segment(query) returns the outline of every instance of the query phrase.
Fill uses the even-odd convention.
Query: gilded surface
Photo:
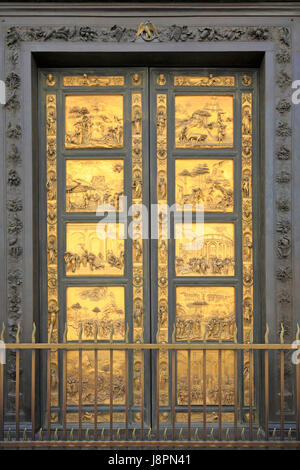
[[[57,119],[56,98],[56,94],[46,94],[46,131],[47,161],[46,165],[47,171],[46,192],[47,190],[47,265],[48,307],[48,336],[50,340],[50,331],[51,333],[51,342],[57,342],[58,338],[58,314],[59,310],[58,297],[58,261],[57,254],[58,250],[57,241],[57,184],[56,147]],[[51,405],[58,405],[58,375],[57,354],[51,351],[50,357],[51,391]]]
[[[222,95],[175,95],[175,147],[180,148],[229,148],[233,147],[233,97]]]
[[[202,76],[174,76],[174,86],[190,86],[217,87],[221,86],[226,87],[231,87],[235,85],[235,77],[231,76],[213,76],[211,73],[208,77]]]
[[[144,314],[143,289],[143,245],[142,232],[143,228],[141,218],[139,214],[135,214],[132,223],[133,231],[132,252],[133,274],[133,340],[137,343],[144,343]],[[134,158],[132,168],[132,199],[137,208],[143,203],[143,190],[142,139],[142,93],[132,93],[131,100],[131,114],[132,118],[131,129],[131,140]],[[133,397],[135,405],[140,405],[142,401],[142,396],[144,393],[144,365],[143,354],[139,351],[134,351],[133,378]],[[141,78],[139,74],[134,74],[133,79],[136,75],[137,85],[141,83]]]
[[[203,233],[196,229],[202,227],[202,223],[198,228],[194,222],[193,224],[187,223],[176,223],[175,234],[176,238],[175,247],[175,267],[177,276],[233,276],[235,263],[234,256],[234,224],[228,223],[205,223]]]
[[[176,159],[175,166],[175,201],[182,206],[190,203],[195,211],[196,204],[203,204],[206,212],[233,212],[233,160],[229,159],[224,160],[218,159]]]
[[[217,405],[219,402],[218,355],[218,351],[207,351],[206,356],[206,405]],[[221,373],[222,377],[221,390],[221,400],[223,405],[232,405],[234,401],[234,357],[232,351],[222,351]],[[203,405],[203,351],[191,351],[191,405]],[[179,405],[187,405],[188,401],[188,383],[187,379],[188,369],[188,357],[186,351],[181,351],[177,353],[177,400]]]
[[[207,412],[206,417],[206,421],[207,423],[211,423],[218,422],[219,416],[217,411],[213,411],[211,412]],[[204,419],[203,413],[199,412],[192,412],[191,415],[191,419],[193,423],[203,423]],[[234,413],[226,412],[222,412],[222,418],[223,422],[228,423],[233,423],[234,421]],[[183,412],[180,412],[176,413],[176,422],[179,423],[184,423],[188,422],[188,414]]]
[[[63,76],[63,82],[64,86],[77,86],[94,87],[92,86],[101,87],[120,86],[124,86],[125,82],[124,76],[93,76],[95,75],[88,76],[86,73],[81,76]]]
[[[84,95],[67,95],[65,99],[65,146],[68,149],[83,148],[123,148],[123,96],[115,94],[91,95],[86,94]]]
[[[167,196],[167,94],[157,94],[156,103],[156,119],[157,141],[157,196],[159,216],[158,241],[158,323],[157,342],[168,342],[168,245],[168,241],[164,238],[163,227],[164,209],[168,201]],[[169,400],[169,367],[168,356],[165,352],[161,351],[159,355],[159,364],[160,374],[159,378],[160,396],[160,405],[167,405]]]
[[[111,223],[105,224],[97,223],[66,223],[66,251],[64,256],[66,273],[69,276],[111,276],[116,275],[121,277],[124,273],[124,235],[124,227],[122,223],[116,225]]]
[[[90,340],[94,338],[96,324],[98,328],[98,339],[107,341],[113,336],[113,340],[124,340],[125,334],[125,308],[124,287],[120,286],[85,286],[73,287],[66,288],[66,303],[67,313],[68,341],[77,341],[79,336],[80,324],[82,325],[82,340]]]
[[[83,351],[82,356],[82,404],[85,405],[93,404],[95,397],[95,357],[93,351]],[[98,356],[97,365],[98,369],[96,390],[97,394],[97,401],[98,405],[105,405],[109,404],[110,394],[110,356],[109,351],[102,351]],[[125,403],[125,356],[124,351],[114,351],[112,364],[113,372],[112,388],[113,400],[115,405]],[[79,363],[78,352],[67,352],[67,401],[68,405],[78,405],[79,393]],[[86,413],[84,421],[89,423],[89,413]],[[104,421],[99,415],[99,421]],[[71,421],[71,415],[68,420]]]
[[[113,208],[106,207],[108,211],[113,210],[122,210],[120,199],[123,195],[124,191],[124,177],[123,160],[107,159],[87,160],[66,160],[66,210],[69,212],[96,212],[98,205],[109,205]]]
[[[253,138],[252,107],[252,93],[242,93],[242,178],[241,182],[242,204],[242,235],[243,257],[243,338],[244,342],[248,342],[252,340],[253,332],[253,239],[252,216],[252,142]],[[249,362],[249,354],[245,351],[244,358],[244,403],[249,404],[250,377]]]
[[[225,341],[233,341],[234,337],[235,323],[235,291],[234,287],[228,286],[180,286],[176,288],[176,341],[199,341],[205,339],[209,341],[217,341],[221,339]]]

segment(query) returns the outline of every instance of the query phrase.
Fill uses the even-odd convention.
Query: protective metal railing
[[[116,447],[129,448],[166,447],[170,448],[237,447],[300,447],[300,346],[298,325],[296,340],[293,344],[284,344],[282,327],[279,344],[268,344],[268,333],[263,344],[248,343],[244,344],[218,342],[157,344],[99,343],[96,332],[94,342],[67,342],[65,334],[63,343],[51,342],[51,333],[47,343],[35,343],[35,328],[30,343],[20,343],[20,326],[17,333],[16,342],[5,344],[6,352],[13,351],[15,360],[15,393],[14,420],[6,419],[7,412],[5,408],[7,373],[5,364],[0,364],[0,447],[20,448],[25,447]],[[70,425],[67,418],[67,354],[71,351],[78,353],[78,421]],[[137,352],[142,356],[142,391],[139,409],[140,417],[138,423],[132,423],[130,394],[129,371],[130,357]],[[83,353],[92,351],[94,360],[93,421],[86,424],[83,418],[84,405],[83,398]],[[155,408],[153,430],[145,423],[145,412],[144,375],[145,355],[150,352],[154,358],[153,370],[156,386]],[[109,402],[107,406],[110,420],[104,425],[98,421],[99,408],[103,405],[99,400],[97,389],[98,380],[101,373],[98,369],[98,359],[103,351],[109,352],[109,369],[108,374]],[[121,424],[114,421],[114,410],[121,408],[114,403],[114,355],[118,351],[124,351],[124,420]],[[54,424],[51,419],[51,355],[53,351],[60,357],[59,364],[61,368],[61,388],[59,405],[60,421]],[[224,403],[222,391],[224,386],[222,368],[225,351],[230,351],[233,356],[233,390],[231,408],[233,418],[229,424],[224,417],[224,409],[229,408]],[[161,422],[162,407],[160,400],[160,363],[159,358],[161,353],[167,354],[169,363],[170,393],[168,422]],[[214,407],[215,421],[208,420],[211,406],[207,399],[207,354],[216,350],[217,358],[217,399]],[[287,421],[285,385],[286,354],[292,352],[298,356],[292,365],[292,379],[295,387],[294,402],[294,420]],[[187,388],[185,407],[178,405],[176,380],[177,354],[184,351],[187,356],[186,380]],[[201,405],[195,406],[193,396],[193,387],[191,374],[192,354],[200,351],[202,355],[201,366]],[[28,404],[30,419],[23,419],[20,397],[20,390],[24,385],[21,379],[21,369],[25,354],[29,357],[29,372],[25,386],[30,390]],[[37,410],[41,398],[37,391],[40,375],[41,359],[44,354],[46,363],[45,425],[40,427],[40,414]],[[244,380],[239,365],[243,354],[247,354],[249,366],[247,405],[241,403],[239,383]],[[275,354],[278,359],[278,388],[270,386],[270,354]],[[278,422],[270,421],[269,414],[271,400],[278,401]],[[187,418],[183,426],[177,423],[176,413],[181,408],[185,410]],[[194,409],[201,410],[201,421],[194,419]],[[263,390],[257,404],[255,395],[258,388]],[[247,410],[248,422],[244,421],[241,416]],[[261,371],[257,377],[256,368]],[[4,342],[4,329],[1,338]]]

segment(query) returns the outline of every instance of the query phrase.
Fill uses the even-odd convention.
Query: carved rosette
[[[291,141],[292,137],[291,118],[291,107],[290,88],[292,72],[291,55],[291,36],[290,29],[284,26],[277,29],[275,34],[277,46],[276,61],[276,137],[275,174],[277,217],[277,224],[276,237],[274,251],[278,260],[276,268],[277,288],[277,330],[283,321],[285,328],[285,341],[293,341],[293,328],[291,324],[292,301],[291,290],[292,286],[291,253],[291,173]],[[286,380],[286,387],[289,388],[289,382]],[[288,298],[289,302],[284,301]]]

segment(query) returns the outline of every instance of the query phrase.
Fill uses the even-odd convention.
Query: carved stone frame
[[[34,58],[35,52],[53,53],[84,52],[94,53],[129,52],[155,52],[164,53],[205,52],[214,53],[223,51],[244,53],[258,51],[265,54],[260,68],[262,112],[260,116],[262,169],[265,179],[262,204],[262,224],[264,231],[263,262],[261,279],[263,292],[262,321],[270,326],[270,341],[278,342],[278,330],[282,321],[286,327],[285,341],[292,341],[296,320],[292,315],[292,260],[291,219],[292,115],[289,101],[292,77],[291,30],[286,19],[286,26],[278,26],[267,20],[263,26],[249,19],[240,26],[236,24],[220,27],[217,21],[210,20],[210,27],[204,19],[188,20],[189,26],[183,25],[181,19],[178,25],[168,25],[172,19],[167,21],[165,26],[161,18],[156,26],[154,20],[148,37],[145,28],[145,18],[136,18],[128,28],[123,24],[103,27],[87,24],[76,18],[76,26],[55,26],[66,23],[57,18],[54,26],[44,20],[41,26],[14,19],[11,27],[3,27],[2,35],[6,42],[4,58],[6,83],[9,90],[7,103],[5,107],[5,129],[2,136],[6,159],[4,170],[7,182],[2,182],[6,212],[3,217],[5,231],[3,251],[5,255],[4,274],[1,285],[7,294],[7,302],[3,295],[1,313],[8,325],[6,339],[12,343],[15,339],[18,322],[22,320],[22,338],[27,341],[31,336],[32,322],[39,318],[39,303],[35,287],[38,282],[38,255],[36,251],[38,233],[36,203],[38,196],[34,182],[38,177],[36,164],[37,142],[36,116],[37,64]],[[8,357],[9,378],[14,381],[13,359]],[[106,24],[108,19],[102,18],[100,23]],[[254,340],[261,340],[257,333]],[[8,411],[14,405],[8,403]],[[291,369],[287,362],[287,372]]]

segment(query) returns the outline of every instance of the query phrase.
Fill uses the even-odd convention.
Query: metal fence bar
[[[0,441],[4,439],[4,364],[0,363]]]
[[[145,392],[144,373],[144,366],[145,362],[144,359],[145,351],[142,351],[142,355],[141,362],[142,360],[141,370],[142,368],[141,375],[142,392],[141,397],[141,440],[144,440],[144,400]]]
[[[36,392],[36,351],[32,349],[31,356],[31,439],[34,440],[35,438],[35,412]]]
[[[47,430],[46,432],[47,440],[50,440],[51,434],[51,368],[51,352],[50,348],[47,352],[47,380],[46,401],[46,420]]]
[[[296,398],[297,402],[296,413],[296,437],[299,442],[300,440],[300,360],[296,366]]]
[[[264,374],[265,381],[264,385],[265,389],[265,401],[264,405],[265,411],[265,438],[268,442],[269,436],[269,351],[265,351],[264,356],[265,363],[264,366],[265,371]]]
[[[190,442],[191,438],[191,350],[188,350],[188,372],[187,370],[188,378],[188,439]]]
[[[207,405],[206,400],[207,402],[206,383],[206,350],[203,350],[203,368],[202,372],[203,386],[203,440],[206,441],[207,437]]]
[[[218,403],[218,438],[220,442],[222,439],[222,352],[220,349],[218,352]]]
[[[172,349],[171,356],[171,361],[172,377],[171,398],[171,403],[172,423],[172,440],[175,440],[175,435],[176,415],[175,407],[176,403],[176,386],[175,382],[176,378],[176,368],[175,370],[176,364],[176,351]]]
[[[16,430],[16,440],[19,440],[20,420],[20,350],[16,350],[16,383],[15,394],[16,394],[15,398],[15,402],[16,416],[15,420]]]
[[[254,377],[253,358],[253,352],[251,349],[249,352],[249,437],[252,442],[253,438],[253,381]]]
[[[109,432],[110,436],[110,440],[113,440],[113,351],[111,348],[110,353],[110,359],[109,378],[109,389],[110,393],[109,398],[110,420]]]
[[[129,390],[128,375],[129,365],[128,356],[128,352],[126,349],[125,354],[125,439],[128,440],[129,426],[129,416],[128,412],[129,408]]]
[[[82,350],[79,350],[79,366],[78,364],[79,370],[78,368],[79,373],[79,377],[78,400],[78,437],[80,441],[82,438],[82,383],[83,385],[82,378]]]
[[[159,350],[157,350],[156,365],[156,435],[158,442],[160,439],[160,384],[159,365]]]
[[[281,351],[280,354],[280,432],[281,440],[284,440],[284,431],[285,415],[284,417],[285,412],[284,393],[285,384],[284,373],[284,351]]]
[[[98,392],[98,352],[95,348],[94,353],[94,388],[95,386],[94,393],[94,440],[97,440],[98,428],[98,398],[97,400]]]
[[[62,352],[62,372],[63,376],[62,391],[62,439],[66,441],[66,424],[67,418],[66,420],[67,408],[67,353],[64,349]]]
[[[233,351],[234,357],[234,440],[238,440],[238,351]]]

